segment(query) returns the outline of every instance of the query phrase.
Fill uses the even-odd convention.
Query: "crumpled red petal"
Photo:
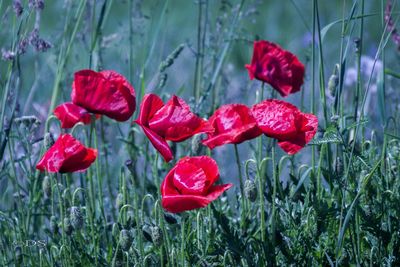
[[[43,171],[64,173],[68,172],[83,171],[87,169],[97,158],[97,149],[88,148],[84,146],[77,140],[69,134],[61,134],[52,147],[47,150],[41,159],[36,166],[37,169]]]
[[[246,105],[240,104],[230,104],[222,106],[216,110],[209,120],[210,124],[214,127],[215,131],[212,133],[208,134],[208,138],[202,141],[202,143],[211,149],[226,144],[238,144],[256,137],[262,133],[258,127],[250,109]]]
[[[184,211],[196,209],[206,207],[210,203],[218,198],[223,192],[227,190],[233,186],[233,184],[226,184],[222,185],[217,185],[212,187],[209,192],[206,196],[196,195],[178,195],[164,196],[162,199],[162,205],[164,209],[172,213],[179,213]]]
[[[114,71],[109,70],[98,72],[90,70],[82,70],[75,73],[72,88],[71,98],[73,103],[82,107],[93,113],[106,115],[107,116],[118,121],[125,121],[129,119],[135,110],[136,105],[135,92],[132,86],[122,75]]]
[[[150,140],[153,145],[162,155],[167,162],[173,158],[171,149],[169,147],[167,141],[180,142],[185,140],[196,134],[206,132],[211,132],[214,130],[208,122],[198,117],[190,111],[190,107],[181,98],[174,96],[164,105],[161,99],[155,94],[146,94],[140,106],[140,113],[138,118],[135,122],[141,126],[146,135]]]
[[[265,135],[278,139],[287,139],[296,136],[298,130],[296,125],[296,121],[299,111],[295,106],[287,102],[275,99],[268,99],[256,104],[252,108],[252,113],[256,121],[258,126],[262,131]]]
[[[255,78],[261,81],[268,83],[284,97],[295,92],[299,91],[303,83],[305,70],[304,66],[295,55],[275,44],[264,40],[254,42],[253,54],[251,64],[244,65],[248,71],[250,79],[254,79]]]
[[[164,209],[170,212],[176,213],[204,207],[219,197],[222,193],[230,188],[233,184],[217,185],[213,185],[219,177],[218,167],[215,161],[211,158],[207,156],[199,156],[197,157],[186,157],[181,159],[169,172],[162,183],[160,188],[162,196],[162,205]]]
[[[156,132],[161,136],[164,136],[166,140],[177,142],[183,141],[198,133],[210,132],[214,131],[211,125],[206,121],[200,118],[190,111],[189,107],[183,100],[176,96],[173,96],[168,103],[158,110],[152,117],[149,122],[149,128]]]
[[[287,153],[291,155],[300,151],[314,136],[318,127],[318,120],[316,116],[312,114],[304,114],[293,105],[284,101],[273,99],[263,100],[261,103],[252,106],[252,111],[259,127],[265,135],[278,139],[278,145]]]
[[[312,140],[316,133],[318,126],[318,120],[316,116],[312,114],[302,114],[303,118],[304,118],[302,122],[301,129],[300,131],[295,137],[285,141],[281,141],[277,143],[284,151],[290,155],[296,154],[298,152],[309,142]]]
[[[60,120],[61,124],[61,128],[67,129],[68,128],[72,128],[76,123],[81,122],[85,124],[89,124],[91,120],[91,116],[89,112],[85,109],[72,103],[73,102],[66,102],[56,107],[54,111],[54,115]]]

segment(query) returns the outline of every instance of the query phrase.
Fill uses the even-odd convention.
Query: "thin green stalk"
[[[238,148],[237,144],[234,144],[234,146],[236,162],[238,170],[239,178],[240,190],[241,196],[240,194],[241,204],[241,226],[243,227],[245,222],[246,208],[244,193],[243,176],[242,178],[241,164],[239,155]]]
[[[181,221],[181,246],[180,250],[181,264],[180,266],[185,267],[185,250],[186,244],[185,246],[186,238],[185,232],[186,216],[188,214],[182,214]]]
[[[273,177],[273,189],[272,204],[271,223],[272,244],[272,246],[275,250],[276,246],[275,232],[276,230],[276,199],[278,183],[278,179],[276,169],[276,165],[275,160],[276,162],[275,143],[276,143],[274,140],[271,150],[272,165]],[[275,260],[274,258],[274,262],[275,264]],[[272,254],[275,255],[275,253]]]

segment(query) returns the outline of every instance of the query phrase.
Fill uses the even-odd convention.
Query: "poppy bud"
[[[328,84],[328,89],[332,97],[334,97],[336,94],[336,89],[338,85],[339,81],[338,73],[339,69],[339,65],[337,64],[336,63],[333,73],[329,79]]]
[[[247,179],[245,182],[244,187],[244,191],[246,198],[253,202],[257,199],[257,189],[255,184],[253,180]]]
[[[344,167],[342,159],[339,157],[337,157],[334,164],[336,174],[338,175],[342,175],[344,170]]]
[[[171,213],[165,212],[164,215],[164,219],[165,219],[167,223],[172,224],[176,224],[177,222],[177,220],[175,216]]]
[[[147,241],[152,242],[153,240],[152,241],[151,230],[150,231],[149,226],[145,225],[142,227],[142,231],[143,235]]]
[[[135,166],[132,160],[130,159],[129,159],[125,161],[125,165],[128,169],[131,174],[134,175],[135,173]]]
[[[51,184],[49,176],[45,176],[42,182],[42,189],[45,196],[49,198],[51,195],[52,187],[51,189]]]
[[[70,219],[72,227],[76,230],[78,230],[82,228],[84,223],[83,216],[79,207],[75,206],[72,206],[70,210]]]
[[[22,255],[22,250],[21,246],[17,245],[14,249],[15,249],[15,257],[17,262],[20,263],[21,263],[23,254]]]
[[[63,221],[64,227],[64,232],[67,233],[65,234],[69,236],[71,235],[73,230],[70,219],[67,217],[65,217]]]
[[[163,233],[160,227],[156,226],[152,226],[154,227],[151,227],[151,237],[154,245],[157,247],[161,246],[163,242]]]
[[[120,245],[122,250],[124,251],[128,251],[132,244],[133,239],[130,232],[128,230],[124,229],[120,231],[119,243]]]
[[[112,228],[112,235],[113,237],[117,237],[117,235],[120,230],[118,223],[113,223]]]
[[[118,210],[119,211],[122,207],[124,204],[124,198],[122,193],[118,193],[116,200],[116,206]]]
[[[57,220],[56,216],[51,216],[50,219],[50,229],[51,233],[56,234],[58,231],[58,227]]]

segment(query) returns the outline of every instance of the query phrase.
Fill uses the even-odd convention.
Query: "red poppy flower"
[[[144,132],[154,146],[161,154],[167,162],[173,158],[171,150],[166,140],[177,142],[180,142],[185,140],[196,134],[206,132],[211,132],[214,130],[210,124],[207,121],[200,118],[191,112],[189,107],[183,100],[176,96],[174,96],[164,105],[163,101],[155,94],[146,94],[141,104],[139,118],[135,122],[141,126]]]
[[[292,93],[299,91],[303,82],[305,70],[303,64],[299,61],[297,57],[288,51],[284,50],[279,46],[264,40],[254,41],[254,48],[251,63],[245,66],[248,70],[249,75],[251,80],[255,78],[261,81],[268,83],[284,97]]]
[[[273,99],[267,99],[260,103],[253,106],[252,109],[253,115],[259,127],[265,135],[278,139],[278,145],[286,152],[291,155],[296,153],[299,151],[312,139],[316,132],[318,127],[318,120],[316,116],[312,114],[304,114],[293,105],[284,101]]]
[[[58,172],[62,173],[79,171],[83,171],[87,169],[95,160],[97,156],[97,150],[85,147],[77,140],[69,134],[61,134],[57,140],[45,153],[41,159],[36,166],[38,170],[50,172]]]
[[[54,111],[55,116],[61,121],[61,128],[72,128],[76,123],[81,122],[85,124],[89,124],[91,120],[91,116],[89,112],[85,109],[72,103],[73,102],[66,102],[56,107]]]
[[[219,171],[216,162],[211,158],[207,156],[198,156],[196,157],[185,157],[179,160],[175,166],[168,173],[161,185],[162,205],[165,210],[175,213],[201,208],[206,206],[211,202],[218,198],[222,193],[230,188],[233,184],[215,185],[214,184],[219,178]]]
[[[82,70],[75,73],[72,88],[71,98],[73,103],[84,108],[89,111],[96,114],[102,114],[118,121],[125,121],[129,119],[135,110],[136,104],[135,91],[131,84],[127,81],[125,77],[114,71],[108,70],[97,72],[90,70]]]
[[[222,106],[216,110],[209,120],[210,124],[214,127],[215,131],[213,133],[209,133],[207,139],[202,141],[202,143],[211,149],[226,144],[238,144],[256,137],[262,134],[261,130],[258,127],[250,109],[246,105],[240,104],[229,104]]]

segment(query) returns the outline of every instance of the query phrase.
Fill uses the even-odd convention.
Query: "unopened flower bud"
[[[120,231],[119,243],[120,245],[122,250],[124,251],[128,251],[131,246],[133,239],[130,232],[128,230],[124,229]]]
[[[328,84],[328,89],[332,97],[334,97],[336,95],[336,91],[339,81],[338,73],[339,69],[339,65],[337,63],[334,69],[333,73],[329,79]]]
[[[14,249],[15,251],[15,257],[16,261],[20,264],[22,261],[23,253],[22,255],[22,250],[21,246],[17,245],[17,247],[16,245]]]
[[[56,215],[55,217],[54,215],[50,217],[50,230],[52,234],[56,234],[58,231],[58,227]]]
[[[344,170],[344,165],[342,159],[339,157],[337,157],[334,164],[335,168],[335,171],[337,175],[342,175]]]
[[[116,199],[116,206],[118,210],[119,211],[122,207],[124,204],[124,197],[122,193],[118,193]]]
[[[52,146],[54,145],[54,139],[51,133],[47,132],[46,134],[45,132],[44,139],[44,147],[46,151]]]
[[[51,195],[52,190],[51,186],[51,182],[49,176],[45,176],[43,179],[42,184],[42,189],[45,196],[49,198]]]
[[[253,180],[248,179],[245,181],[244,188],[245,197],[251,201],[252,202],[254,202],[257,198],[257,188]]]
[[[71,222],[69,218],[67,217],[65,217],[63,221],[63,225],[65,234],[69,236],[72,234],[73,228],[71,224]]]
[[[70,219],[72,227],[76,230],[82,229],[84,222],[83,216],[79,207],[75,206],[72,206],[70,210]]]
[[[164,215],[164,219],[165,219],[167,223],[171,224],[175,224],[177,223],[177,219],[176,218],[173,214],[165,212]]]
[[[154,227],[151,227],[151,238],[153,242],[153,244],[157,247],[161,246],[163,242],[163,233],[160,227],[156,226],[152,226]]]

